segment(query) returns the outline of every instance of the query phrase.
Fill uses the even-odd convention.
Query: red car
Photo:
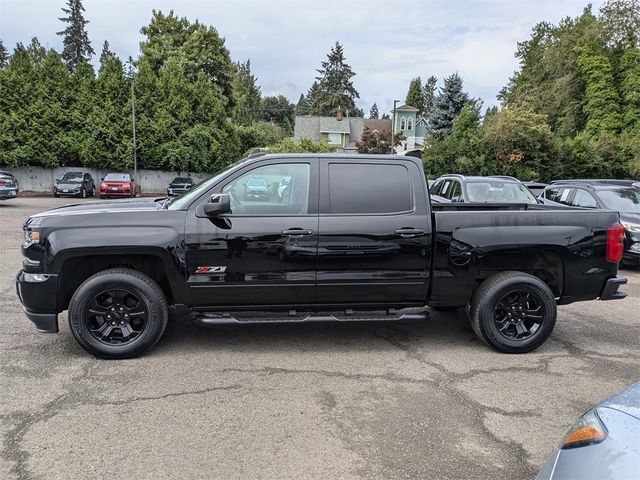
[[[137,185],[130,175],[125,173],[110,173],[103,178],[100,184],[100,198],[102,199],[112,197],[126,197],[131,198],[135,197],[138,192],[137,189]]]

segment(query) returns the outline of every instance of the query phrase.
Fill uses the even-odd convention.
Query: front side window
[[[222,192],[230,195],[232,214],[245,215],[303,215],[308,213],[308,207],[310,180],[310,164],[302,164],[286,163],[259,167],[238,177],[223,187]]]
[[[376,164],[353,164],[331,163],[329,167],[329,213],[336,214],[383,214],[407,212],[413,210],[413,197],[410,179],[407,169],[402,165]]]

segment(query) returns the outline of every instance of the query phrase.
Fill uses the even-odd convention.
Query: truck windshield
[[[518,183],[510,182],[492,181],[485,180],[481,181],[471,182],[467,183],[467,191],[470,202],[477,203],[520,203],[537,204],[538,202],[528,189],[523,185]]]
[[[628,213],[633,212],[635,213],[640,212],[640,188],[617,188],[619,189],[603,190],[599,191],[598,195],[603,203],[608,209]]]

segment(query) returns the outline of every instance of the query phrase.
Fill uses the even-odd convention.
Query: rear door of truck
[[[424,174],[419,163],[408,158],[393,159],[388,157],[372,158],[364,156],[360,158],[320,158],[320,215],[319,222],[317,292],[318,302],[323,304],[404,305],[424,304],[430,278],[432,227]]]

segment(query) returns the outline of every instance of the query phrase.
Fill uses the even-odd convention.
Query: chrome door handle
[[[424,230],[411,228],[403,228],[395,230],[395,233],[399,235],[404,238],[410,238],[416,236],[421,235],[425,233]]]
[[[286,236],[296,237],[300,237],[306,235],[310,235],[313,233],[311,230],[299,228],[289,228],[291,229],[286,229],[282,231],[282,234]]]

